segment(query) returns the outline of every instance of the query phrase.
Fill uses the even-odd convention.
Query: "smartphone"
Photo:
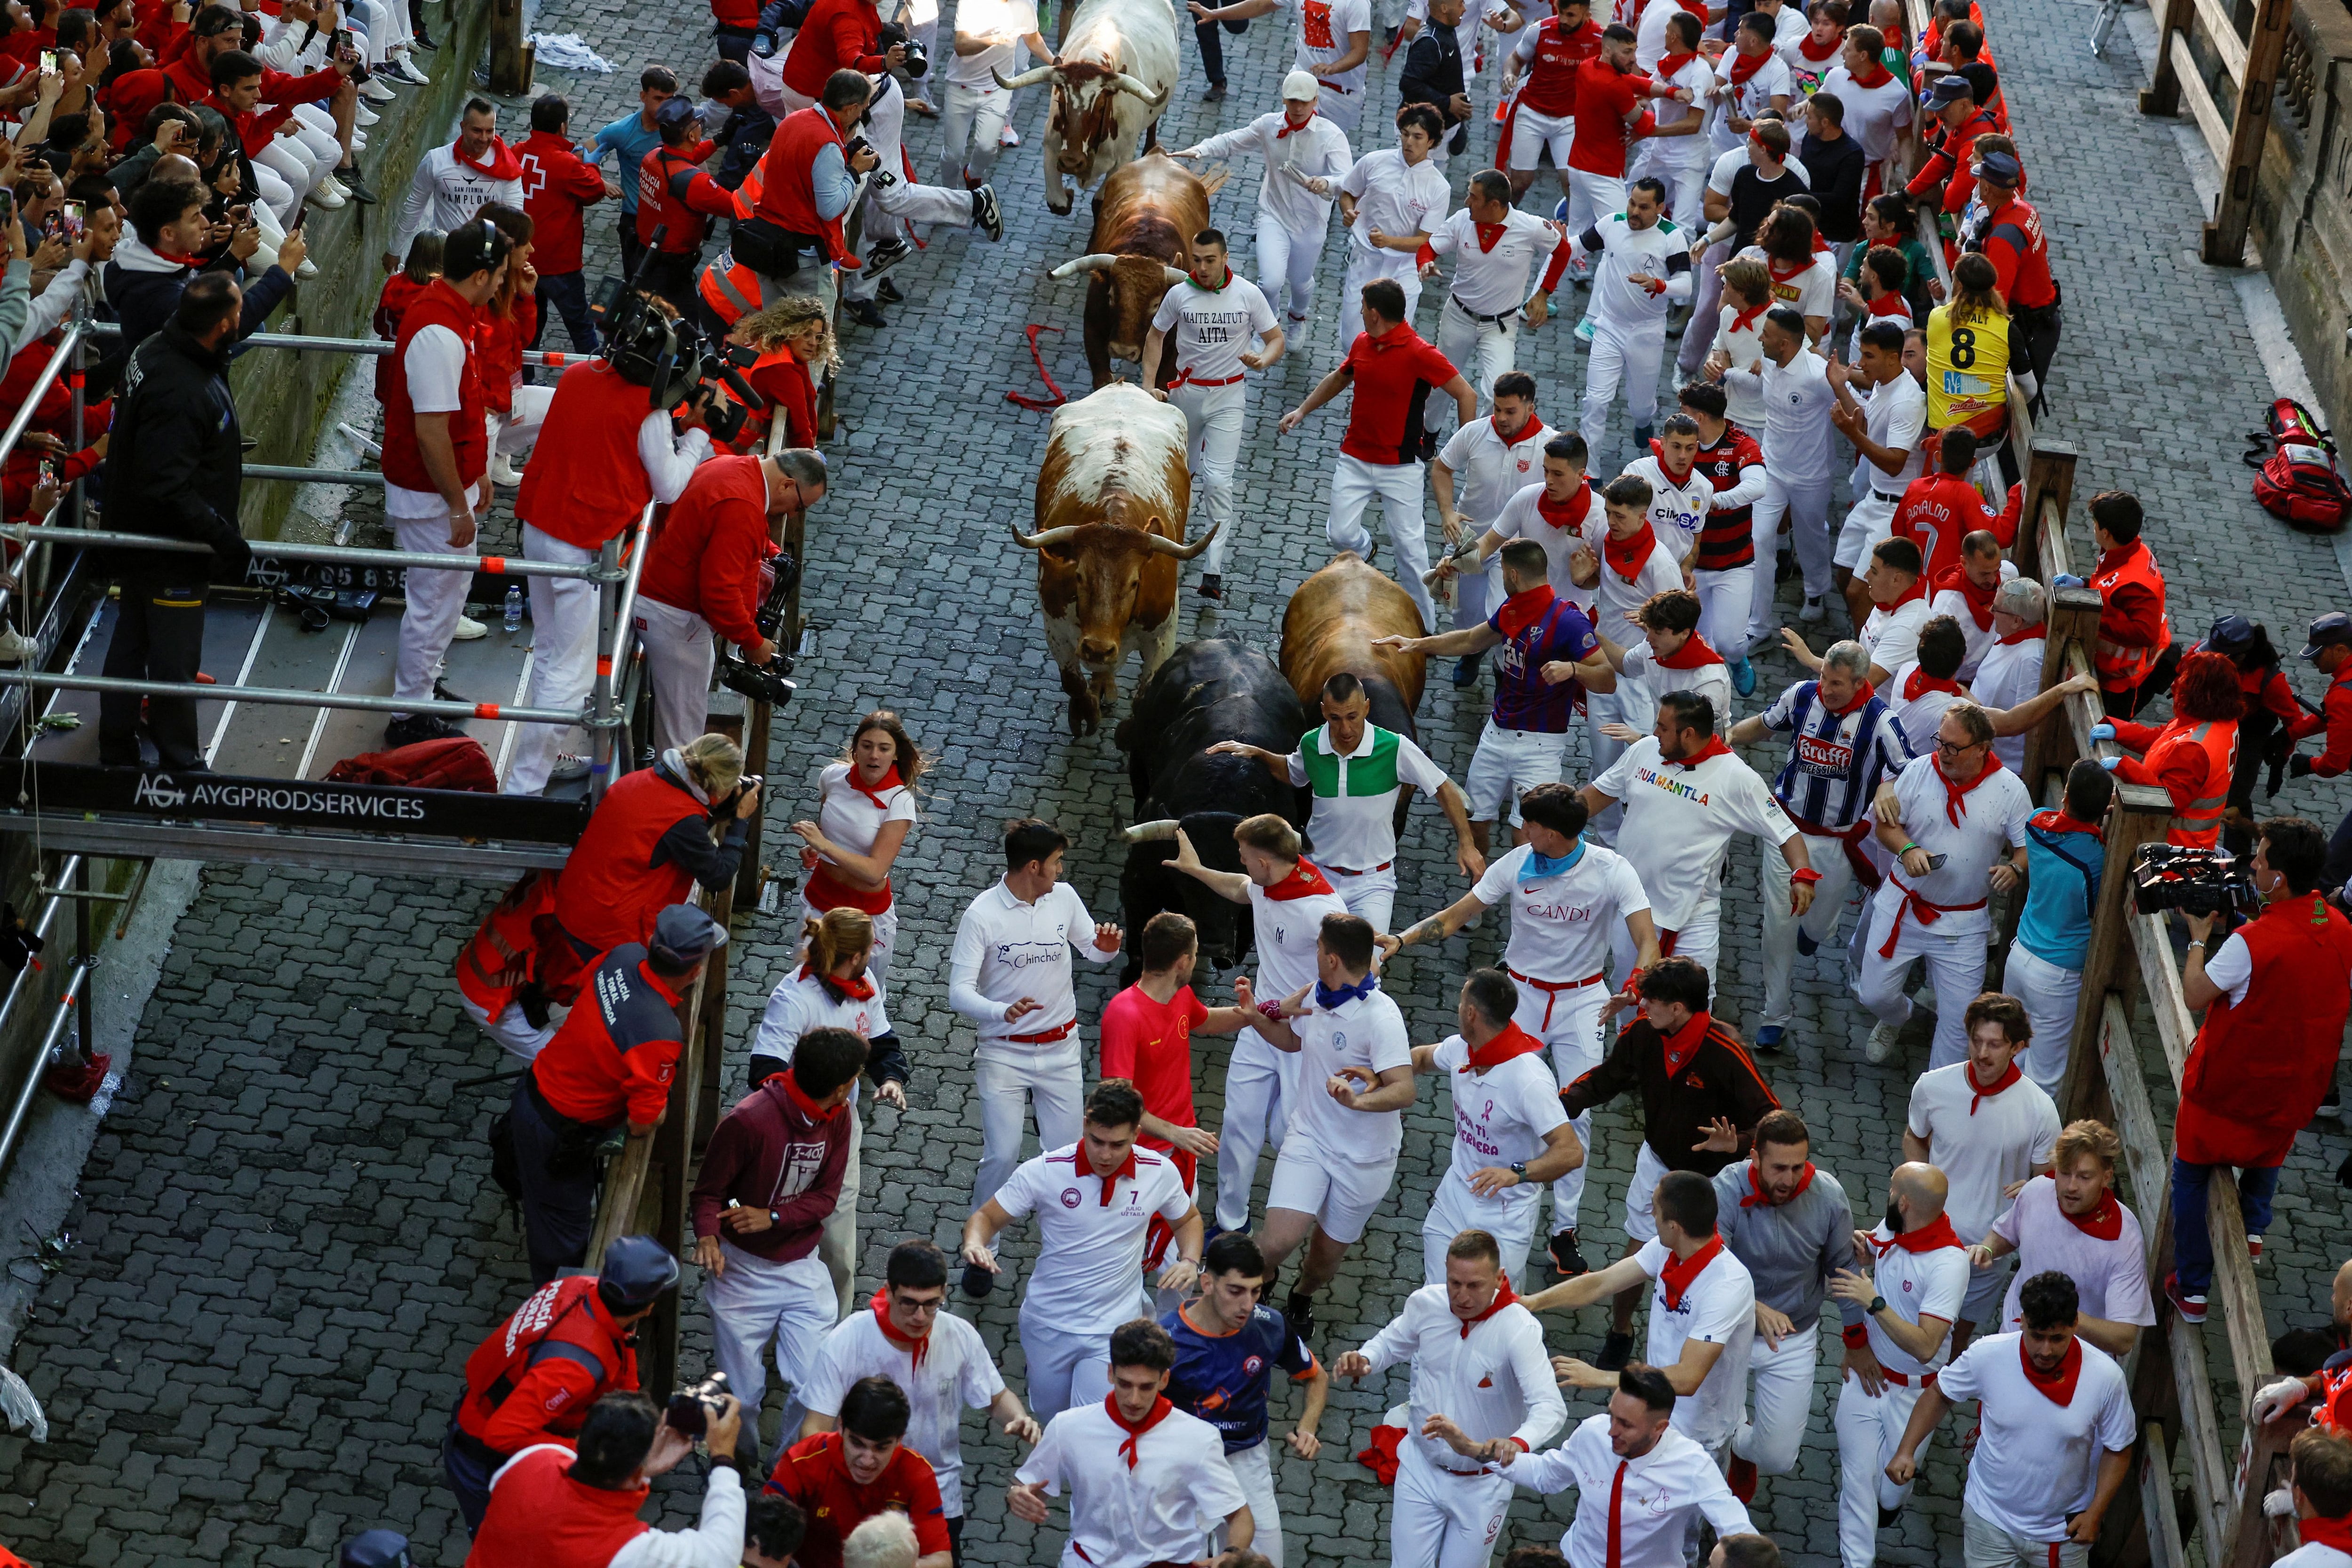
[[[58,75],[58,58],[56,50],[46,50],[41,52],[39,63],[39,70],[42,75]]]
[[[16,209],[13,192],[5,187],[0,187],[0,226],[16,220]]]
[[[62,232],[69,238],[78,239],[84,234],[86,226],[86,204],[76,201],[64,203],[60,212]]]
[[[348,28],[336,28],[331,36],[330,57],[338,61],[350,57],[352,35]]]

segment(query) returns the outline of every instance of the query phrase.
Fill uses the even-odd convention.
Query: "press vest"
[[[692,873],[676,864],[653,865],[652,853],[662,836],[679,822],[708,816],[705,805],[656,768],[631,772],[610,788],[561,873],[555,892],[555,912],[564,929],[581,944],[597,952],[626,943],[649,941],[655,921],[663,908],[685,900],[692,885]]]
[[[651,480],[637,449],[638,435],[652,405],[648,388],[628,381],[603,360],[589,360],[567,368],[557,383],[542,428],[542,438],[562,461],[526,465],[515,505],[518,517],[547,535],[576,548],[594,551],[635,522],[653,497]]]
[[[2179,1157],[2191,1164],[2264,1168],[2282,1165],[2297,1132],[2310,1120],[2332,1080],[2347,1011],[2352,1009],[2352,926],[2318,894],[2290,895],[2271,904],[2237,933],[2252,953],[2252,975],[2243,1002],[2233,1007],[2226,994],[2210,1005],[2183,1071],[2176,1133]]]

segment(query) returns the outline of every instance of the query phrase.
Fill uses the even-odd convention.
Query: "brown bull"
[[[1085,345],[1095,388],[1109,384],[1114,358],[1139,364],[1151,319],[1168,288],[1181,282],[1191,265],[1191,238],[1210,225],[1210,201],[1225,178],[1221,170],[1204,180],[1159,149],[1112,172],[1097,198],[1090,253],[1056,267],[1050,275],[1058,280],[1084,271],[1091,275],[1084,317]],[[1154,382],[1158,367],[1143,367],[1145,382]]]
[[[1190,497],[1186,423],[1181,413],[1132,383],[1114,383],[1055,411],[1035,491],[1035,534],[1013,530],[1017,542],[1037,552],[1039,600],[1049,648],[1060,669],[1073,735],[1091,733],[1116,694],[1117,672],[1129,652],[1140,653],[1147,683],[1169,655],[1176,640],[1179,564],[1204,550],[1214,531],[1192,544],[1183,543]]]
[[[1366,687],[1372,723],[1412,738],[1418,734],[1413,718],[1425,682],[1426,655],[1371,646],[1372,639],[1391,634],[1417,637],[1425,634],[1419,612],[1406,591],[1352,551],[1343,551],[1298,586],[1286,610],[1278,665],[1309,713],[1318,711],[1323,685],[1332,674],[1354,673]]]

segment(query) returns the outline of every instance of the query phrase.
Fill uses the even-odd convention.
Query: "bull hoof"
[[[1068,216],[1073,210],[1072,204],[1067,203],[1058,205],[1054,204],[1050,201],[1046,204],[1050,212],[1056,215],[1063,216]]]

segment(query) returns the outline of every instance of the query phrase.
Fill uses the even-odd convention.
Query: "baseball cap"
[[[1981,154],[1979,160],[1979,175],[1980,179],[1989,178],[2003,185],[2015,186],[2021,179],[2021,165],[2017,158],[2008,153],[1990,150]]]
[[[667,906],[657,916],[650,946],[675,957],[689,959],[701,958],[727,943],[727,929],[706,912],[691,904],[679,904]]]
[[[677,1283],[680,1271],[677,1260],[657,1241],[646,1235],[635,1235],[618,1239],[608,1245],[598,1280],[611,1304],[623,1311],[636,1311],[649,1304]]]
[[[692,100],[683,96],[675,96],[664,100],[654,112],[656,127],[667,127],[677,125],[695,117],[696,107]]]
[[[1965,77],[1958,74],[1950,74],[1937,78],[1930,90],[1930,101],[1934,106],[1940,107],[1964,99],[1974,102],[1974,87]]]
[[[2301,650],[2300,657],[2305,660],[2314,660],[2324,647],[2352,643],[2352,616],[2341,612],[2334,612],[2324,614],[2311,622],[2307,630],[2308,644]]]
[[[2255,638],[2255,629],[2250,620],[2243,615],[2232,613],[2221,616],[2214,622],[2205,641],[2208,651],[2232,653],[2251,646]]]
[[[409,1542],[404,1535],[387,1529],[372,1529],[355,1537],[342,1547],[339,1555],[339,1568],[410,1568]]]
[[[1294,69],[1286,76],[1282,87],[1281,95],[1285,101],[1315,101],[1319,99],[1320,81],[1311,73],[1303,69]]]

